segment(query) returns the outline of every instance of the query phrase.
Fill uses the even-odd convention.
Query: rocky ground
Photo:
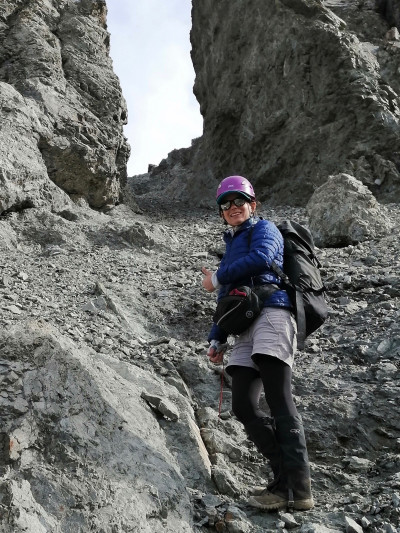
[[[206,340],[215,298],[201,289],[201,266],[216,267],[221,246],[220,236],[223,227],[215,209],[193,198],[192,205],[172,202],[162,198],[162,188],[151,194],[145,177],[132,185],[138,206],[120,205],[106,213],[93,212],[86,207],[75,207],[55,215],[43,209],[29,209],[0,218],[0,322],[4,330],[33,319],[50,325],[75,344],[101,356],[110,356],[136,369],[154,373],[190,396],[196,419],[212,465],[212,484],[206,489],[187,483],[192,505],[192,525],[180,531],[208,531],[261,532],[293,530],[303,533],[341,532],[345,531],[391,533],[400,532],[400,368],[399,364],[400,346],[400,244],[398,231],[378,241],[369,241],[353,246],[320,250],[323,276],[329,293],[330,319],[307,343],[305,351],[297,355],[293,384],[295,397],[306,427],[312,470],[315,509],[302,513],[262,513],[246,505],[249,488],[265,481],[270,472],[230,411],[229,379],[225,377],[221,417],[218,419],[221,367],[213,367],[206,359]],[[285,218],[308,222],[305,210],[284,207],[271,209],[261,205],[259,213],[277,222]],[[13,377],[0,366],[3,405],[13,386]],[[389,205],[392,221],[399,221],[400,205]],[[78,531],[135,531],[105,527]],[[185,465],[185,469],[194,477],[193,466]],[[168,531],[157,524],[151,531]],[[51,531],[47,529],[27,529],[31,531]],[[5,347],[0,343],[4,360]],[[1,510],[6,510],[0,497]]]

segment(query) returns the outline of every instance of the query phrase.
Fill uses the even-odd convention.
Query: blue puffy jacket
[[[246,221],[234,232],[226,230],[223,237],[226,245],[226,250],[216,274],[218,280],[221,285],[218,295],[218,300],[225,296],[234,288],[241,285],[256,286],[271,283],[280,286],[281,279],[274,274],[269,265],[273,261],[282,268],[283,262],[283,238],[277,227],[271,222],[258,217],[252,217]],[[264,306],[275,307],[292,308],[287,292],[283,290],[278,290],[264,301]],[[208,337],[208,341],[215,339],[223,343],[227,340],[227,335],[214,323]],[[252,226],[254,226],[251,236],[250,248],[249,243],[250,237],[249,233]]]

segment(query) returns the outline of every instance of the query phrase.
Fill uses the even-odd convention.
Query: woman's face
[[[232,226],[238,226],[251,217],[256,207],[256,202],[254,201],[250,202],[246,201],[243,206],[236,206],[232,201],[228,210],[221,210],[222,216],[227,223]],[[237,198],[243,199],[243,196],[236,193],[231,193],[224,198],[224,204]]]

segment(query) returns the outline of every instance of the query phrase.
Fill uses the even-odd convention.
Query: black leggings
[[[292,371],[289,365],[277,358],[272,356],[260,354],[255,354],[253,357],[256,363],[259,368],[259,372],[253,368],[240,366],[233,366],[229,367],[229,372],[232,378],[232,409],[235,416],[245,425],[257,418],[268,416],[260,408],[259,403],[263,387],[265,396],[272,417],[284,416],[288,415],[295,416],[298,414],[293,398],[291,388],[291,381]]]

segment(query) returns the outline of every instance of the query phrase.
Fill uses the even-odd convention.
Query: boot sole
[[[278,510],[285,509],[289,508],[289,502],[287,500],[283,500],[280,502],[276,502],[269,504],[263,504],[257,501],[254,497],[250,497],[248,501],[249,505],[264,510]],[[295,510],[309,510],[314,507],[314,503],[313,499],[307,499],[305,500],[300,500],[294,501],[293,506],[290,506],[292,508]]]

